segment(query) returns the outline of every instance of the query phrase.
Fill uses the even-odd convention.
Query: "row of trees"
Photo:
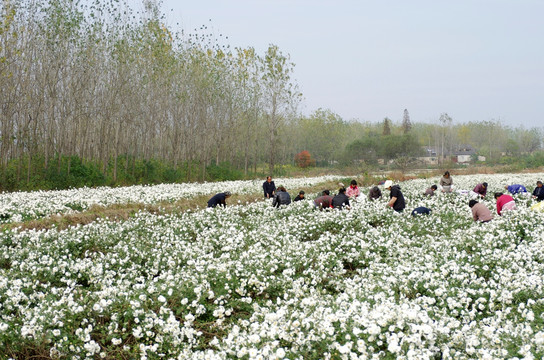
[[[375,164],[378,158],[386,160],[397,159],[426,155],[425,149],[434,149],[440,158],[468,145],[476,150],[476,154],[485,156],[488,163],[499,163],[504,156],[517,156],[530,154],[542,150],[544,134],[540,128],[509,127],[497,121],[484,121],[454,124],[453,119],[446,113],[441,114],[435,123],[410,123],[407,110],[405,110],[403,120],[395,125],[389,118],[385,118],[383,122],[374,124],[368,123],[360,125],[365,129],[358,139],[348,144],[343,159],[349,161],[361,160],[368,164]]]
[[[253,48],[230,50],[204,28],[190,35],[174,33],[165,26],[157,3],[145,1],[145,14],[136,14],[118,1],[96,0],[90,5],[71,0],[49,0],[41,2],[29,0],[5,0],[1,3],[0,40],[0,166],[4,170],[10,162],[17,161],[17,182],[31,179],[34,173],[52,167],[63,168],[63,161],[73,156],[98,165],[104,173],[110,172],[115,182],[119,170],[129,174],[138,160],[161,159],[176,169],[182,169],[187,179],[206,179],[206,167],[212,163],[231,162],[246,173],[263,161],[268,163],[271,173],[278,162],[284,162],[279,131],[295,114],[300,97],[296,84],[291,78],[294,64],[277,46],[271,45],[264,54],[257,54]]]
[[[72,176],[94,180],[82,184],[93,185],[105,183],[205,180],[220,177],[226,166],[232,172],[229,177],[252,176],[265,164],[268,173],[273,174],[278,164],[294,164],[296,154],[306,151],[311,155],[310,165],[327,166],[336,164],[375,163],[378,158],[391,159],[417,156],[423,145],[436,147],[446,151],[460,143],[472,145],[490,158],[498,157],[502,152],[525,153],[540,149],[542,136],[539,129],[509,128],[493,121],[454,125],[448,114],[442,114],[436,124],[412,123],[407,109],[398,124],[387,118],[382,122],[370,123],[345,120],[330,110],[319,109],[307,116],[301,116],[297,110],[301,95],[293,78],[294,64],[277,46],[272,45],[261,55],[252,48],[231,48],[203,27],[190,34],[172,32],[165,24],[159,6],[151,0],[144,0],[145,11],[140,15],[118,0],[96,0],[82,3],[75,0],[2,0],[0,11],[0,186],[5,189],[59,186],[59,179],[68,179]],[[39,183],[45,177],[58,179],[48,184]],[[167,177],[153,178],[156,172],[169,173]]]
[[[290,132],[293,136],[293,142],[296,146],[293,151],[307,150],[315,160],[317,165],[364,163],[368,165],[377,164],[378,159],[389,160],[426,155],[425,148],[437,149],[437,155],[448,154],[461,147],[468,145],[476,149],[477,153],[486,157],[488,163],[497,163],[504,155],[515,156],[532,153],[542,149],[543,131],[539,128],[510,127],[495,121],[484,121],[456,124],[447,113],[440,114],[434,123],[411,122],[409,111],[405,109],[401,120],[395,122],[388,118],[380,122],[345,121],[329,110],[319,109],[309,116],[300,118],[291,125]]]

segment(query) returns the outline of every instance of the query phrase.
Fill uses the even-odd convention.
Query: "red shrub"
[[[295,162],[298,167],[304,168],[312,166],[315,166],[315,160],[311,158],[311,154],[306,150],[303,151],[295,155]]]

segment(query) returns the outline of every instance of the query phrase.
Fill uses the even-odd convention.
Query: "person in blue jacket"
[[[226,199],[231,196],[231,193],[228,191],[225,192],[216,194],[207,202],[207,207],[210,208],[214,208],[218,205],[220,205],[224,207],[226,207]]]
[[[517,184],[512,184],[514,185],[509,185],[505,186],[505,190],[506,190],[512,194],[525,193],[527,192],[527,190],[523,185]]]

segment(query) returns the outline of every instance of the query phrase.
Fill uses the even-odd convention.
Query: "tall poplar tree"
[[[391,121],[390,119],[386,117],[383,122],[383,133],[382,133],[384,136],[392,134],[391,133]]]
[[[279,146],[280,134],[284,129],[285,119],[291,114],[293,114],[300,97],[296,84],[291,80],[291,76],[294,70],[294,64],[290,61],[288,56],[284,55],[276,45],[270,45],[265,55],[263,63],[263,85],[265,109],[268,126],[269,144],[268,158],[269,172],[273,174],[279,151]]]
[[[411,130],[412,126],[410,119],[410,117],[407,109],[404,109],[404,112],[402,126],[404,134],[406,134]]]

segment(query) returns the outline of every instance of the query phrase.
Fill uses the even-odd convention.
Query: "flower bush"
[[[49,215],[58,214],[73,213],[89,209],[93,205],[106,206],[117,204],[138,203],[151,205],[163,202],[172,202],[184,198],[190,198],[201,195],[210,195],[228,190],[232,193],[241,194],[262,193],[261,183],[265,180],[253,180],[251,181],[233,181],[202,183],[166,184],[148,186],[112,187],[84,188],[72,189],[68,190],[4,193],[0,194],[0,223],[9,223],[41,218]],[[277,184],[282,184],[288,188],[295,188],[315,185],[324,182],[338,179],[338,176],[322,176],[311,178],[296,178],[276,179]]]
[[[507,359],[535,359],[544,357],[544,214],[529,210],[533,200],[516,194],[517,209],[484,224],[473,222],[467,198],[453,193],[427,198],[422,193],[436,179],[408,181],[400,184],[409,210],[422,205],[433,209],[432,215],[412,217],[408,211],[399,214],[386,207],[386,199],[371,202],[364,196],[352,202],[351,210],[316,211],[309,199],[275,210],[268,201],[177,214],[155,215],[143,212],[125,222],[100,221],[59,231],[4,231],[0,236],[0,358],[134,358],[220,359],[229,358],[264,359]],[[477,182],[488,181],[490,192],[501,190],[506,183],[534,184],[543,174],[454,176],[454,184],[460,189],[471,189]],[[495,207],[491,194],[483,202],[491,209]]]

